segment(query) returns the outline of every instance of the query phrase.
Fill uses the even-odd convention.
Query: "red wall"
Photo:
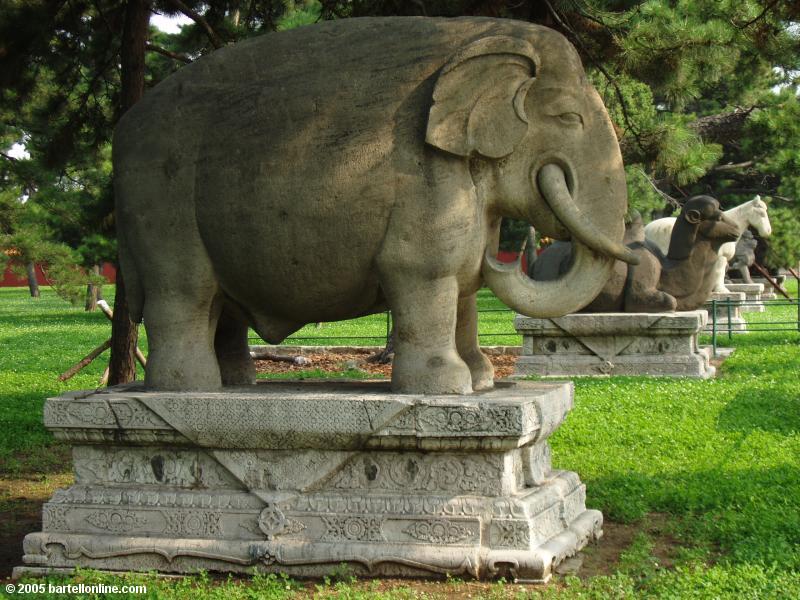
[[[3,278],[0,281],[0,287],[27,287],[28,284],[26,276],[20,277],[14,274],[9,266],[3,274]],[[109,263],[102,263],[101,273],[109,283],[115,283],[116,274],[116,270],[113,264]],[[37,281],[40,285],[50,285],[40,264],[37,264],[34,269],[36,269]]]

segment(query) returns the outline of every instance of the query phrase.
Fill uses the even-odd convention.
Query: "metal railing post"
[[[729,341],[732,340],[732,324],[731,320],[732,314],[732,307],[731,300],[730,298],[726,300],[727,315],[728,335]]]
[[[717,300],[713,298],[711,302],[712,304],[712,350],[715,358],[717,354]]]
[[[800,277],[798,277],[798,273],[792,273],[795,277],[796,281],[796,293],[797,313],[797,329],[800,333]]]

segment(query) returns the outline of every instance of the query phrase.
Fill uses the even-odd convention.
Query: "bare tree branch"
[[[763,197],[768,197],[789,203],[795,203],[797,199],[774,194],[772,191],[767,189],[754,187],[747,188],[722,188],[716,191],[716,195],[721,196],[739,194],[757,194]]]
[[[221,48],[225,45],[222,39],[214,30],[203,16],[190,9],[185,3],[180,0],[166,0],[178,10],[186,16],[191,19],[206,31],[208,38],[215,49]]]
[[[146,50],[154,52],[175,60],[188,64],[194,61],[190,58],[184,54],[173,52],[150,42],[146,42]]]
[[[719,165],[711,169],[713,171],[717,172],[732,171],[741,169],[745,169],[751,167],[755,164],[753,160],[749,160],[744,162],[736,163],[730,163],[722,165]]]
[[[639,170],[643,176],[658,194],[672,206],[677,209],[681,209],[682,205],[679,201],[658,188],[656,184],[647,174],[643,169],[639,168]]]

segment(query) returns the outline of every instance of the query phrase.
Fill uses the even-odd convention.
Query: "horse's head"
[[[754,227],[761,237],[769,237],[772,231],[771,226],[767,212],[767,206],[765,202],[761,200],[760,195],[756,195],[749,203],[748,218],[748,225]]]

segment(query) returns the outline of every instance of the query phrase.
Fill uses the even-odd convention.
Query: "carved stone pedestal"
[[[464,575],[476,577],[509,576],[519,580],[546,581],[558,563],[601,535],[602,514],[585,508],[585,487],[575,473],[551,470],[548,437],[562,422],[573,403],[570,383],[499,382],[493,391],[466,396],[418,396],[391,394],[387,382],[261,383],[251,388],[232,388],[220,393],[148,392],[132,386],[69,394],[46,401],[44,423],[58,438],[72,443],[76,484],[55,494],[43,507],[43,529],[25,537],[23,564],[14,575],[81,566],[102,569],[187,573],[199,570],[284,572],[294,576],[320,576],[347,562],[354,574],[397,576]]]
[[[747,333],[747,324],[745,320],[741,315],[741,303],[745,301],[745,294],[742,292],[713,292],[710,299],[704,306],[709,313],[709,318],[703,332],[710,333],[713,331],[712,315],[716,309],[716,330],[718,334],[726,334],[730,331],[736,333]],[[716,301],[715,305],[712,301]]]
[[[745,294],[745,303],[740,308],[741,312],[765,312],[765,307],[762,301],[762,295],[764,291],[764,285],[760,283],[730,283],[726,285],[730,292]]]
[[[707,319],[706,310],[672,313],[574,313],[561,318],[539,319],[516,316],[515,327],[523,336],[522,354],[517,361],[515,375],[566,376],[630,375],[645,375],[707,378],[715,375],[715,368],[709,364],[708,351],[698,348],[697,336]]]
[[[759,283],[764,286],[764,290],[761,295],[761,301],[767,301],[776,300],[778,296],[771,284],[767,279],[759,277],[753,277],[752,279],[753,283]],[[782,287],[784,287],[786,276],[782,275],[777,275],[773,279],[776,283]]]

